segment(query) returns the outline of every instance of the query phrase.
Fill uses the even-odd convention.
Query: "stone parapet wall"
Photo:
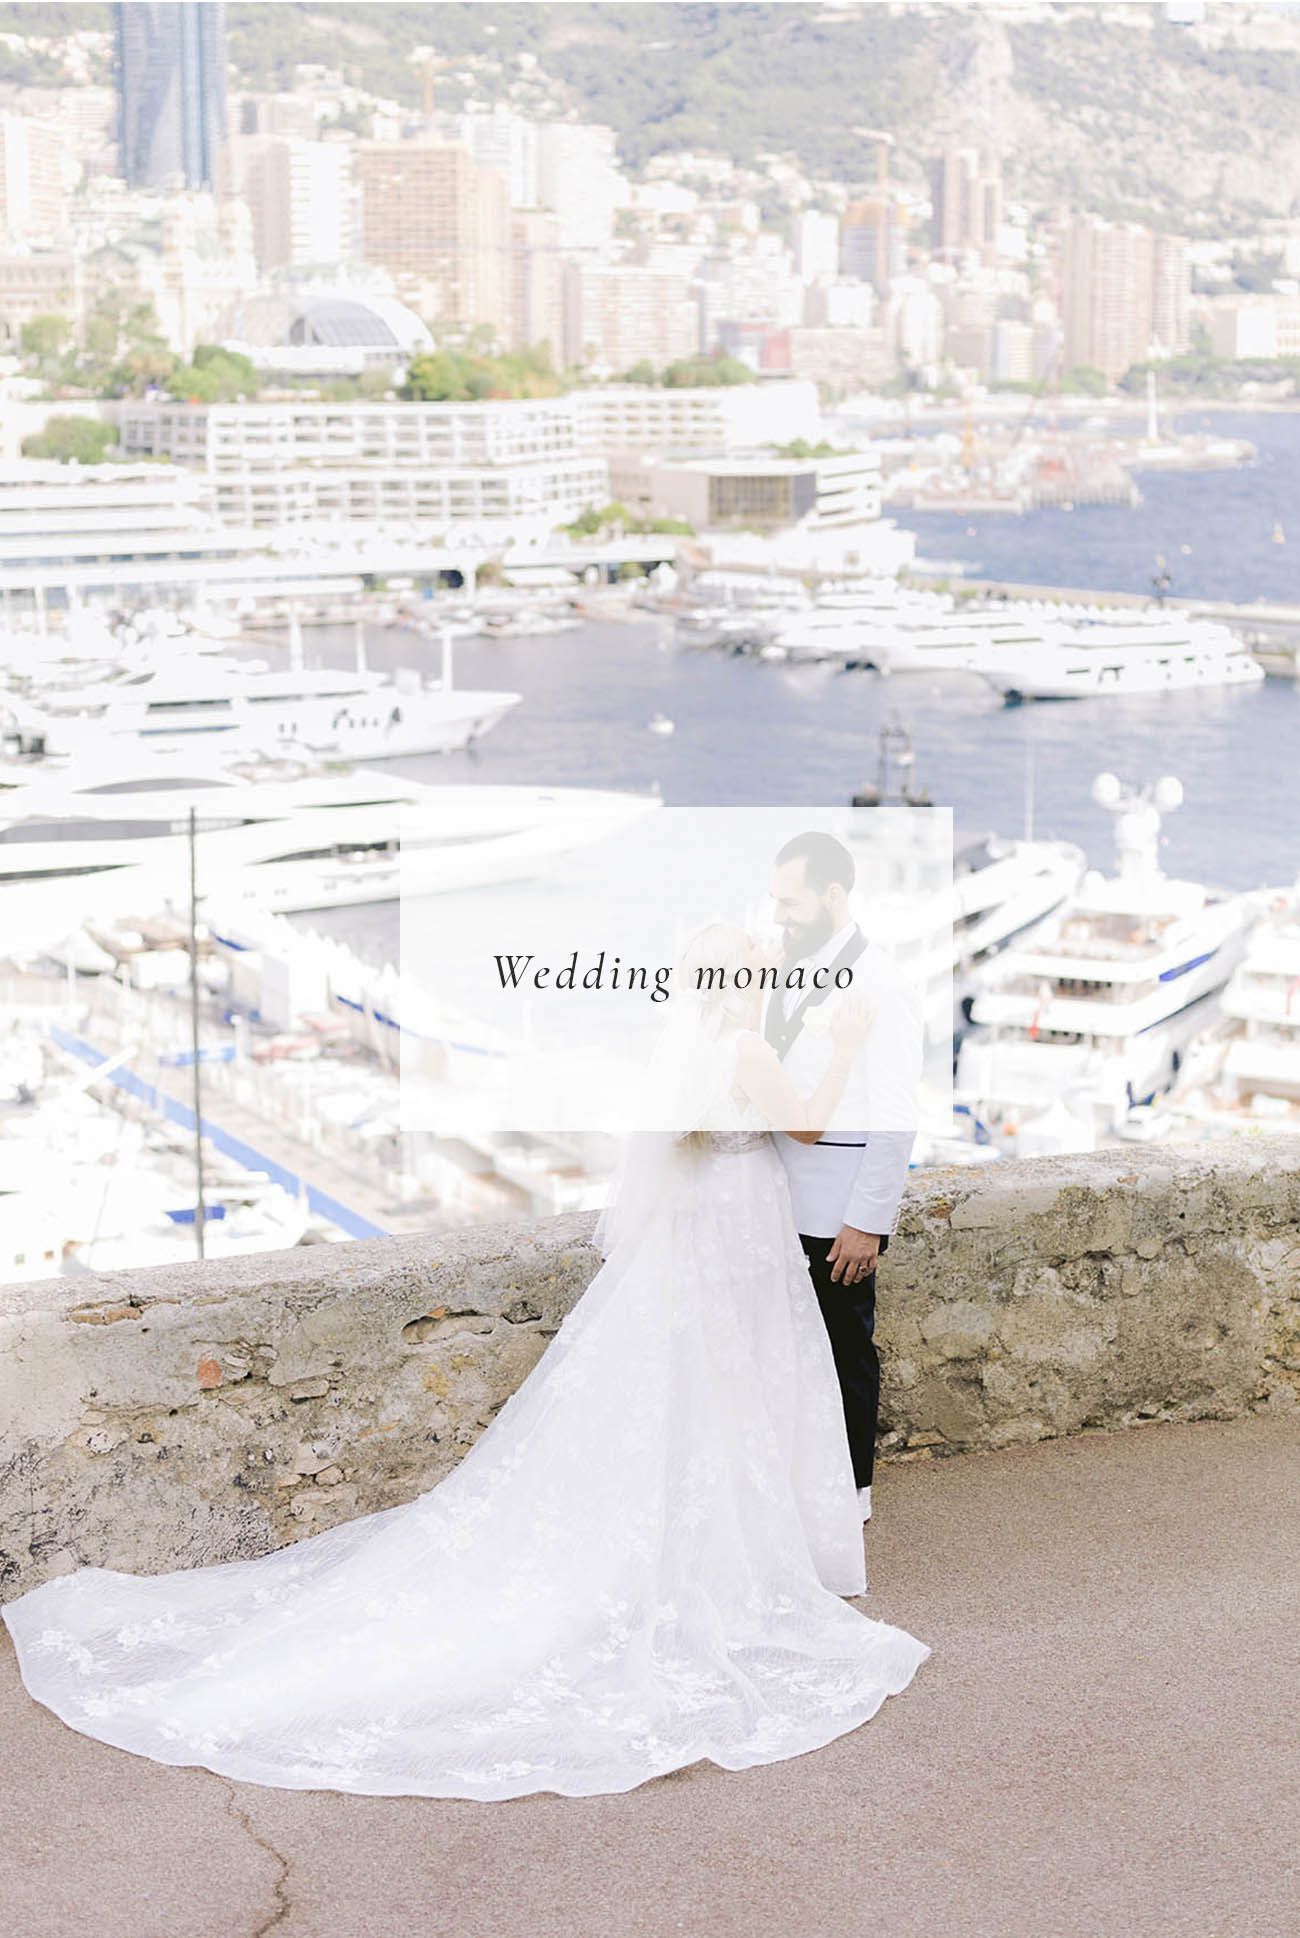
[[[526,1375],[598,1266],[588,1216],[536,1224],[377,1240],[0,1289],[0,1599],[81,1564],[148,1572],[257,1554],[340,1521],[407,1501],[442,1478]],[[886,1458],[914,1459],[1162,1418],[1224,1417],[1300,1404],[1300,1142],[1255,1139],[922,1173],[911,1183],[880,1274],[878,1335],[886,1368],[881,1428]]]

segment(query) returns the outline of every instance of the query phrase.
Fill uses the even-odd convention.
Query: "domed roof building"
[[[234,331],[226,347],[245,351],[262,373],[303,377],[356,375],[369,366],[392,368],[434,348],[431,333],[416,313],[391,295],[363,288],[338,287],[262,292],[242,302],[232,320]]]
[[[395,298],[367,295],[363,298],[331,294],[306,299],[298,307],[288,329],[286,341],[291,345],[312,345],[363,350],[369,359],[374,352],[404,358],[434,349],[432,336],[420,317]]]

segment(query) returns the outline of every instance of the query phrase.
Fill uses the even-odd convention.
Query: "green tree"
[[[663,382],[666,387],[679,388],[750,383],[755,381],[755,372],[741,361],[725,353],[716,353],[677,360],[664,370]]]
[[[1060,388],[1063,393],[1089,395],[1098,397],[1106,395],[1110,386],[1104,373],[1093,365],[1076,365],[1065,371],[1060,379]]]
[[[20,346],[23,353],[43,363],[58,358],[71,341],[72,327],[67,318],[57,314],[44,314],[32,318],[22,325],[20,336]]]
[[[797,438],[785,444],[778,444],[771,447],[775,454],[782,457],[797,459],[810,459],[852,454],[823,440],[813,443],[801,438]]]
[[[22,455],[33,458],[90,464],[104,462],[108,448],[116,443],[113,427],[97,419],[73,415],[49,417],[43,432],[31,434],[21,441]]]
[[[251,359],[241,353],[228,351],[214,345],[202,344],[196,346],[190,365],[175,365],[161,380],[169,395],[179,400],[215,403],[256,396],[261,388],[260,380]]]
[[[553,368],[549,348],[544,343],[494,357],[466,349],[445,346],[411,358],[399,396],[408,401],[476,401],[492,397],[513,398],[558,395],[562,383]]]
[[[641,385],[652,386],[658,382],[658,376],[652,363],[647,359],[641,359],[624,374],[624,382]]]

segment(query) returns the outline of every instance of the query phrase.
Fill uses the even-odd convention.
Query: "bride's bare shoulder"
[[[776,1060],[776,1053],[761,1033],[753,1030],[745,1030],[737,1033],[737,1067],[741,1070],[756,1068],[766,1063]]]

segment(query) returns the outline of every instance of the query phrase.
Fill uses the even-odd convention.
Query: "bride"
[[[703,1758],[732,1770],[807,1752],[858,1726],[908,1683],[930,1650],[903,1630],[869,1619],[842,1598],[865,1592],[862,1523],[831,1352],[792,1219],[785,1170],[767,1126],[814,1143],[836,1105],[867,1021],[842,1005],[833,1026],[835,1053],[819,1089],[803,1100],[754,1026],[755,1011],[724,974],[721,991],[685,1000],[658,1074],[673,1090],[681,1135],[640,1133],[598,1240],[606,1260],[534,1369],[451,1474],[415,1501],[360,1518],[263,1556],[148,1577],[89,1567],[47,1582],[3,1608],[28,1691],[77,1731],[140,1755],[273,1787],[492,1800],[545,1791],[577,1796],[623,1791]],[[755,961],[744,932],[719,926],[698,937],[691,953],[734,966]]]

